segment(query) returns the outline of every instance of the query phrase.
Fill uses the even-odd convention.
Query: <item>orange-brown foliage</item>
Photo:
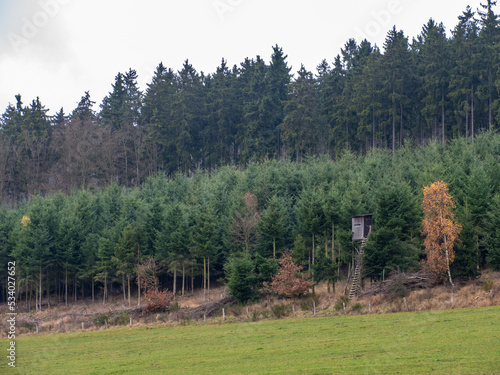
[[[432,184],[423,188],[423,206],[424,212],[423,229],[422,234],[426,236],[424,243],[427,256],[427,261],[426,265],[429,270],[439,277],[443,277],[449,269],[449,265],[453,262],[455,255],[453,248],[458,239],[461,229],[461,225],[455,222],[454,215],[452,211],[456,206],[450,194],[446,183],[442,181],[437,181]]]

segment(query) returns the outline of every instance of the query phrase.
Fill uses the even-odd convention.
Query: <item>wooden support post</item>
[[[371,312],[371,301],[369,301],[369,312]]]
[[[131,315],[130,320],[130,326],[131,328],[133,324],[133,320]]]
[[[80,323],[82,324],[82,330],[84,330],[85,329],[84,324],[84,322]]]
[[[295,317],[295,306],[296,305],[292,304],[292,312]]]
[[[204,312],[204,321],[206,324],[206,318],[207,320],[206,316],[206,312]]]
[[[246,310],[247,320],[249,317],[249,308],[247,305]]]
[[[315,315],[316,314],[316,310],[315,301],[313,301],[313,315]]]
[[[223,321],[225,321],[226,320],[225,315],[225,310],[226,309],[222,308]]]
[[[406,297],[403,297],[404,304],[407,311],[408,311],[408,306],[407,302]]]
[[[36,333],[38,336],[39,332],[39,327],[37,323],[36,328]]]
[[[108,328],[108,321],[109,320],[105,319],[105,326],[107,330]]]

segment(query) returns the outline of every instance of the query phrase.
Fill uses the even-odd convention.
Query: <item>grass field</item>
[[[500,374],[500,306],[492,307],[391,314],[301,319],[271,320],[249,323],[202,324],[186,326],[164,326],[114,329],[102,331],[25,336],[16,338],[16,369],[8,368],[6,356],[2,355],[0,374],[210,374],[291,374],[368,373],[407,374],[413,373],[466,374]],[[0,344],[3,353],[7,352],[9,340],[1,339]]]

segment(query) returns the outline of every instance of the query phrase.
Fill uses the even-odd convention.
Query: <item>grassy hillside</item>
[[[413,373],[492,374],[500,372],[500,306],[493,307],[376,315],[262,321],[255,323],[127,328],[102,331],[19,337],[16,342],[17,352],[17,369],[7,371],[5,356],[0,365],[0,373],[19,374],[142,374],[191,373],[195,374],[286,373],[311,373],[315,374],[334,373]],[[1,348],[7,348],[7,339],[0,341]]]

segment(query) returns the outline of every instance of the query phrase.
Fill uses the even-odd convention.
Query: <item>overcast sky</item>
[[[223,57],[228,60],[229,65],[240,64],[246,56],[252,58],[258,55],[269,61],[273,45],[277,44],[283,48],[293,72],[297,71],[302,63],[311,71],[316,72],[316,66],[324,59],[331,63],[349,37],[360,41],[365,38],[382,48],[387,31],[394,25],[412,39],[419,34],[423,25],[431,18],[443,23],[448,33],[457,25],[457,18],[469,4],[475,11],[482,0],[307,0],[183,0],[0,0],[0,113],[4,112],[9,103],[15,103],[15,95],[20,93],[26,105],[38,96],[52,114],[63,107],[67,114],[72,111],[85,91],[89,90],[97,111],[103,98],[110,90],[116,74],[132,68],[138,71],[140,89],[145,90],[157,65],[161,62],[175,70],[181,69],[184,60],[188,58],[198,72],[213,73]]]

